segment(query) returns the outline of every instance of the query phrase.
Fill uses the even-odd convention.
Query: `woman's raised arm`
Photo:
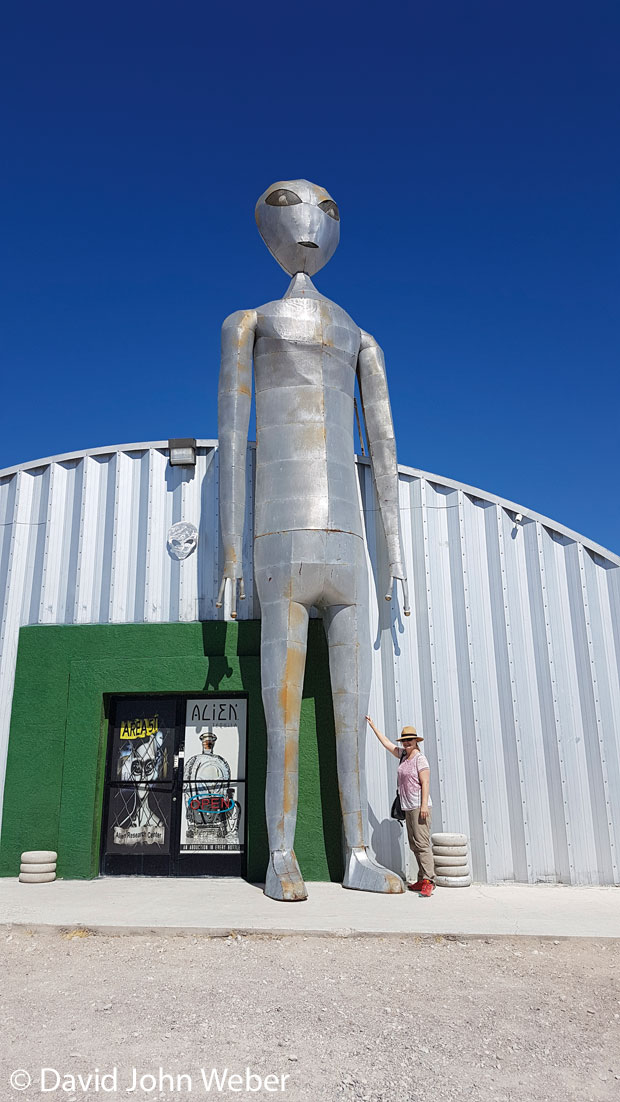
[[[396,757],[400,757],[400,752],[398,747],[393,743],[382,733],[375,726],[370,716],[366,715],[366,720],[383,746]]]

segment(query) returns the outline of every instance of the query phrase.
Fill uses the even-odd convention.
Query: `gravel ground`
[[[469,1100],[559,1102],[620,1101],[620,941],[518,939],[470,940],[437,937],[383,938],[99,936],[82,931],[35,933],[16,927],[0,932],[2,991],[0,1098],[9,1102],[49,1099],[82,1102],[126,1099],[189,1102],[202,1098],[284,1098],[291,1102],[315,1099],[371,1102]],[[208,1092],[200,1072],[241,1075],[219,1091],[214,1079]],[[32,1083],[26,1090],[12,1090],[8,1079],[14,1068],[30,1072]],[[94,1076],[86,1090],[68,1076]],[[255,1077],[246,1086],[246,1067]]]

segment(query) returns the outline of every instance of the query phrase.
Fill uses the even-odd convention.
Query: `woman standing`
[[[429,763],[419,748],[419,744],[423,739],[413,726],[404,726],[397,741],[400,745],[395,745],[377,729],[370,717],[366,716],[367,721],[381,743],[386,749],[399,759],[398,776],[398,792],[402,808],[405,812],[409,845],[416,858],[418,866],[418,878],[415,884],[408,884],[410,890],[419,892],[421,896],[430,897],[434,889],[434,863],[431,846],[430,833],[431,822],[430,775]]]

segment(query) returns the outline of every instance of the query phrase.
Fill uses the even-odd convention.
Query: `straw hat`
[[[423,741],[423,736],[419,735],[416,730],[415,726],[404,726],[402,729],[401,734],[396,741],[401,741],[402,739],[414,737],[418,741]]]

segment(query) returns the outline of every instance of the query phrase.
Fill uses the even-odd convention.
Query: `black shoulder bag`
[[[406,817],[406,813],[402,808],[399,793],[397,787],[396,795],[391,807],[390,817],[400,822],[404,821]],[[401,755],[400,761],[402,762],[403,755]]]

